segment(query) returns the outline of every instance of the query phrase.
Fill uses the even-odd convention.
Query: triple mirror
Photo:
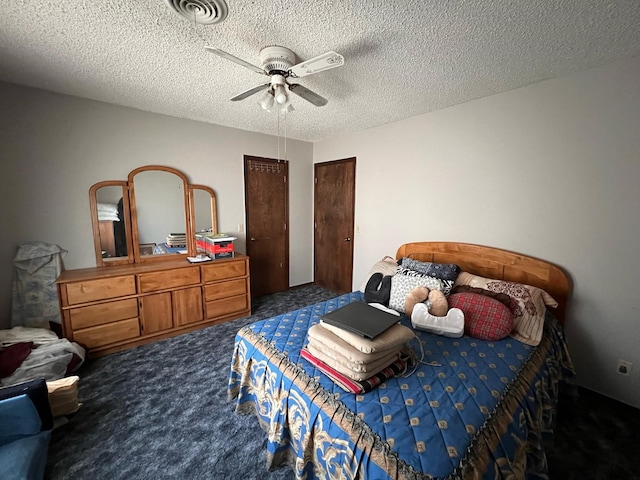
[[[192,256],[196,254],[196,233],[203,232],[217,233],[217,217],[215,192],[210,188],[202,185],[189,185],[186,176],[178,170],[164,166],[152,165],[138,168],[129,173],[127,181],[104,181],[93,185],[89,190],[96,262],[98,266],[115,265],[172,259],[179,255]]]

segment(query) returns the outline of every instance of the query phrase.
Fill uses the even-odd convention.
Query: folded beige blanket
[[[381,334],[372,339],[368,339],[338,327],[326,323],[321,320],[320,325],[325,329],[330,331],[355,348],[364,353],[370,353],[388,351],[404,347],[402,346],[414,337],[415,333],[409,328],[403,325],[395,324]]]
[[[316,324],[309,329],[308,334],[308,339],[309,343],[314,344],[318,349],[334,351],[350,363],[359,364],[368,364],[388,356],[392,353],[397,353],[403,346],[401,345],[394,349],[385,350],[381,352],[365,353],[357,349],[330,331],[325,328],[320,324]]]
[[[342,374],[350,378],[358,381],[362,381],[371,377],[381,371],[399,358],[399,353],[395,352],[382,358],[368,364],[354,364],[347,361],[341,357],[334,351],[329,350],[324,347],[320,349],[315,345],[310,342],[305,346],[311,354],[319,360],[323,362]]]

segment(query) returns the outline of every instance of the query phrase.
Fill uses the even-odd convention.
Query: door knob
[[[347,242],[351,241],[351,238],[350,237],[346,237],[345,236],[344,241]]]
[[[255,242],[257,239],[253,237],[252,238],[251,236],[250,241]]]

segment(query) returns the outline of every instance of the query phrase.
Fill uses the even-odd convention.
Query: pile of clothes
[[[71,374],[78,369],[85,359],[85,349],[75,342],[71,342],[65,338],[59,338],[53,331],[43,328],[17,327],[0,331],[0,387],[14,386],[36,379],[45,379],[49,395],[49,401],[54,417],[75,413],[79,407],[77,399],[77,386],[79,377]]]
[[[372,339],[365,338],[336,326],[327,323],[322,321],[308,330],[308,342],[301,351],[301,356],[330,378],[334,382],[346,391],[352,393],[366,393],[392,377],[404,373],[411,364],[411,356],[407,344],[415,335],[411,329],[400,324],[395,324],[379,335]]]

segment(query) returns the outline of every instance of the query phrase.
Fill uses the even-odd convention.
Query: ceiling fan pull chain
[[[280,109],[278,108],[276,109],[277,115],[277,146],[278,154],[277,159],[279,163],[280,160]]]
[[[287,126],[288,124],[287,120],[288,118],[288,114],[286,109],[284,109],[284,126],[285,130],[284,141],[284,161],[288,160],[287,159]]]

